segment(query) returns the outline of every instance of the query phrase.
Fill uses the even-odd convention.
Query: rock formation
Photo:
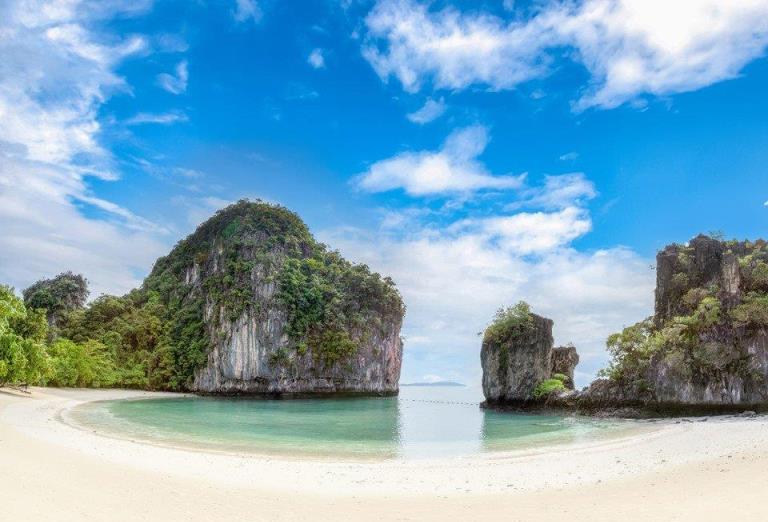
[[[53,278],[39,280],[23,291],[25,305],[31,309],[44,309],[49,327],[56,329],[64,316],[75,310],[82,310],[85,306],[89,293],[87,281],[82,275],[69,272],[64,272]]]
[[[481,361],[483,373],[482,383],[487,405],[497,405],[526,403],[537,398],[537,390],[540,385],[551,379],[556,374],[564,374],[570,381],[571,389],[573,381],[573,370],[578,361],[578,356],[573,346],[553,349],[553,321],[530,312],[524,302],[512,308],[499,311],[494,322],[485,330],[481,351]]]
[[[576,348],[572,345],[556,347],[552,350],[551,367],[551,375],[559,374],[568,377],[564,383],[567,388],[573,390],[575,387],[574,374],[575,368],[578,364],[579,358]]]
[[[353,265],[315,241],[299,217],[283,208],[264,203],[242,201],[223,210],[200,226],[195,233],[179,243],[168,256],[159,260],[144,286],[144,291],[157,291],[165,297],[176,318],[171,331],[178,331],[177,346],[194,346],[174,358],[185,368],[183,387],[198,392],[280,394],[362,393],[397,394],[402,354],[400,331],[405,307],[391,280],[370,272],[366,266]]]
[[[762,239],[755,242],[722,241],[701,235],[684,245],[669,245],[657,254],[657,282],[654,316],[610,338],[609,343],[618,356],[607,372],[607,378],[595,381],[580,399],[582,403],[594,406],[632,404],[654,407],[658,405],[729,407],[740,409],[768,404],[768,247]]]

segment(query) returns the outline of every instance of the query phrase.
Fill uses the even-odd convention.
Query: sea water
[[[567,442],[586,442],[626,431],[628,425],[622,421],[593,419],[568,415],[510,413],[483,410],[479,406],[483,396],[478,389],[461,387],[402,387],[398,397],[301,399],[290,400],[196,397],[115,400],[87,403],[71,410],[68,415],[72,421],[107,435],[155,443],[220,451],[299,456],[414,459],[461,456],[490,452],[506,451]]]

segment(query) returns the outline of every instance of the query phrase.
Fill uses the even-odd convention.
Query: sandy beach
[[[66,410],[87,401],[144,396],[152,393],[114,390],[74,390],[34,389],[30,397],[7,391],[0,392],[0,504],[4,520],[207,520],[473,520],[477,519],[535,521],[564,516],[571,520],[677,520],[768,519],[768,505],[763,497],[768,483],[768,417],[711,418],[657,422],[629,437],[585,445],[562,445],[543,450],[435,460],[366,462],[299,459],[222,454],[167,447],[106,437],[66,423]]]

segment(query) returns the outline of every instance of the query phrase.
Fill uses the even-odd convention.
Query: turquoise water
[[[307,400],[266,400],[195,397],[105,401],[86,404],[74,409],[70,414],[75,422],[106,434],[157,443],[188,446],[210,450],[303,456],[339,456],[369,458],[422,458],[469,455],[487,452],[520,449],[555,443],[586,441],[617,434],[627,429],[627,423],[557,415],[515,414],[480,410],[478,403],[483,399],[478,390],[466,388],[402,388],[399,398],[354,398]]]

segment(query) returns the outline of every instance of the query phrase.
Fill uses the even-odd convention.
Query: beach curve
[[[365,516],[375,520],[444,519],[456,516],[535,520],[562,513],[582,514],[593,519],[614,517],[622,511],[662,516],[700,511],[703,521],[740,512],[752,517],[768,512],[760,500],[768,474],[768,416],[662,421],[651,432],[603,443],[445,459],[371,462],[298,459],[203,452],[109,438],[61,422],[60,413],[77,404],[98,400],[160,396],[154,393],[118,390],[61,390],[36,388],[30,397],[0,393],[0,454],[6,470],[0,482],[2,504],[17,518],[38,509],[36,519],[77,520],[99,519],[99,514],[118,512],[117,520],[212,520],[248,513],[256,520],[347,520]],[[674,483],[675,502],[647,501],[649,497],[669,495]],[[37,502],[31,509],[26,495],[42,495],[52,502]],[[116,506],[132,498],[132,508],[115,511]]]

